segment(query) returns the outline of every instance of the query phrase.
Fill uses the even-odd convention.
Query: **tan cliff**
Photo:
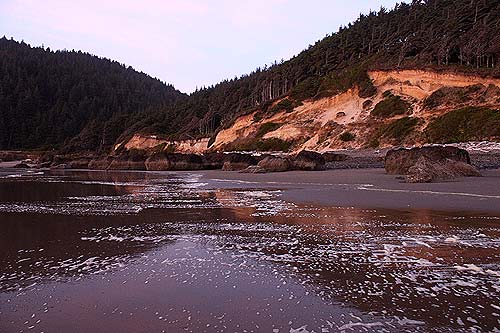
[[[208,150],[214,151],[239,149],[239,143],[252,137],[262,140],[277,139],[287,142],[293,142],[292,150],[296,151],[304,149],[319,151],[325,151],[346,148],[364,148],[379,127],[403,117],[417,118],[419,122],[415,130],[420,131],[434,118],[456,108],[467,106],[485,106],[491,108],[500,108],[500,89],[491,87],[500,87],[500,79],[485,78],[460,74],[415,70],[403,70],[401,71],[372,71],[368,73],[378,93],[369,98],[359,98],[357,88],[353,88],[343,93],[334,96],[304,101],[301,105],[288,112],[283,111],[262,119],[256,117],[255,112],[237,118],[230,127],[219,132],[209,147],[209,137],[197,140],[175,141],[163,140],[153,136],[134,135],[129,141],[124,144],[127,149],[148,149],[163,145],[164,149],[168,147],[176,152],[191,153],[202,153]],[[438,90],[468,87],[481,84],[485,93],[479,97],[473,97],[461,104],[451,100],[429,108],[425,101]],[[411,112],[404,115],[398,115],[384,119],[375,119],[371,114],[375,106],[385,98],[388,92],[399,97],[411,106]],[[352,140],[340,140],[340,134],[348,132],[356,137]],[[258,138],[259,131],[265,123],[273,127]],[[418,144],[420,139],[410,135],[405,143]],[[392,142],[382,142],[380,146],[389,146]]]
[[[154,135],[149,135],[135,134],[131,139],[124,143],[121,143],[115,146],[115,150],[119,149],[123,145],[128,150],[132,149],[143,150],[153,149],[159,147],[165,150],[169,150],[173,152],[184,153],[203,153],[208,149],[208,145],[210,138],[195,139],[189,140],[181,140],[173,141],[161,138]]]

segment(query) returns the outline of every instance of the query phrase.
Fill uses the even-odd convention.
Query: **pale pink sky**
[[[247,73],[259,66],[291,57],[321,38],[358,17],[360,12],[378,10],[380,6],[393,7],[396,1],[390,0],[308,0],[153,0],[0,0],[0,34],[38,46],[43,44],[52,49],[80,50],[119,61],[174,85],[182,91],[189,92],[200,86],[214,84],[224,79]]]

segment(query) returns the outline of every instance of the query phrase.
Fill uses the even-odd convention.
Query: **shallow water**
[[[239,188],[236,182],[232,188],[217,189],[217,181],[205,184],[198,173],[168,173],[71,171],[34,172],[0,169],[0,332],[84,332],[97,331],[142,332],[428,332],[500,331],[500,216],[474,213],[460,214],[419,211],[373,210],[295,204],[282,200],[280,189]]]

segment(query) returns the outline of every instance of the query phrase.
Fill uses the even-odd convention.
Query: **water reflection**
[[[401,331],[456,331],[468,329],[490,331],[499,327],[500,309],[500,227],[498,216],[476,214],[460,215],[423,211],[366,210],[293,204],[281,200],[279,189],[207,189],[195,173],[147,173],[63,172],[0,178],[0,268],[0,301],[9,301],[9,306],[2,305],[0,314],[5,330],[25,329],[23,319],[34,311],[27,305],[48,296],[54,285],[65,286],[65,295],[75,302],[83,302],[82,290],[92,288],[112,298],[120,290],[160,309],[156,311],[133,302],[135,321],[153,329],[166,327],[171,331],[234,331],[289,330],[329,332],[346,330]],[[110,319],[110,312],[83,314],[75,309],[67,315],[86,316],[109,328],[133,331],[130,321],[118,323]],[[169,301],[156,299],[155,292],[168,292]],[[132,306],[128,301],[117,304],[118,313]],[[208,297],[230,305],[203,303]],[[51,328],[57,317],[48,316],[46,327]],[[96,296],[89,301],[98,303],[103,300]]]

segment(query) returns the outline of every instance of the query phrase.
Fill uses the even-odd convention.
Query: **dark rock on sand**
[[[113,160],[113,158],[111,157],[100,157],[92,159],[89,163],[88,166],[89,169],[102,170],[106,170],[109,166]]]
[[[450,146],[429,146],[427,147],[412,148],[410,149],[402,148],[389,150],[385,157],[385,169],[388,174],[396,174],[403,175],[408,174],[408,169],[415,165],[419,158],[423,156],[431,162],[438,162],[447,159],[470,164],[470,159],[469,154],[466,150]]]
[[[330,152],[326,152],[322,154],[322,155],[326,163],[335,162],[339,162],[347,160],[349,156],[346,154]]]
[[[293,165],[289,159],[287,158],[275,156],[267,156],[262,160],[255,166],[250,166],[240,172],[247,173],[258,173],[279,172],[283,172],[292,170]]]
[[[146,152],[138,150],[129,150],[123,152],[119,155],[115,156],[107,168],[107,169],[112,170],[146,170],[145,162],[146,158]]]
[[[477,169],[471,165],[466,163],[450,159],[446,159],[439,161],[432,161],[422,155],[413,166],[409,168],[407,177],[406,178],[406,182],[411,183],[426,183],[438,181],[449,180],[459,177],[480,177],[481,175]]]
[[[13,167],[15,168],[22,169],[26,169],[31,168],[28,164],[24,162],[21,162],[17,164]]]
[[[204,163],[203,159],[201,155],[193,154],[162,153],[158,153],[151,156],[146,159],[145,164],[147,171],[164,171],[175,170],[179,171],[184,170],[199,170],[204,169]]]
[[[204,169],[213,170],[218,169],[222,169],[224,162],[224,154],[222,153],[205,153],[203,156],[203,161]]]
[[[37,163],[36,168],[50,168],[52,163],[50,162],[43,162],[38,164]]]
[[[297,170],[314,171],[325,170],[325,161],[324,157],[320,154],[316,152],[308,151],[304,150],[300,152],[292,159],[293,169]]]
[[[241,172],[248,173],[257,173],[278,172],[282,172],[296,170],[313,171],[325,169],[325,161],[321,154],[309,151],[303,151],[293,157],[267,156],[260,161],[256,166],[249,166]]]
[[[268,172],[282,172],[291,170],[293,166],[292,162],[287,158],[275,156],[269,156],[261,160],[256,166]]]
[[[91,160],[90,158],[79,158],[69,162],[69,165],[71,169],[85,169],[89,168],[89,164]]]
[[[385,169],[388,174],[393,174],[406,175],[406,181],[410,183],[422,183],[449,180],[459,177],[471,176],[475,177],[482,176],[474,166],[470,165],[470,158],[467,151],[456,147],[432,146],[428,147],[405,149],[397,149],[388,151],[385,160]]]
[[[224,161],[222,169],[224,171],[239,171],[247,168],[252,165],[257,165],[257,159],[253,156],[249,154],[234,153],[224,154]]]
[[[69,169],[71,168],[69,164],[65,163],[60,163],[62,164],[56,164],[51,166],[51,169]]]

